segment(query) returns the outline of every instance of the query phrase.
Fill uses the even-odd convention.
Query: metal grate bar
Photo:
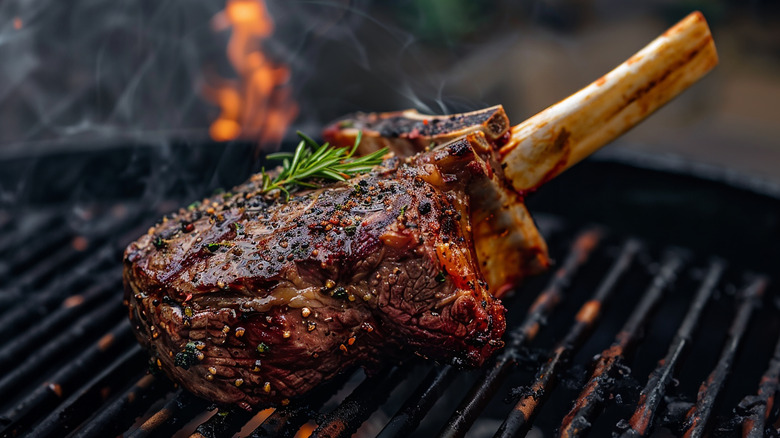
[[[10,365],[17,366],[20,357],[25,357],[31,350],[39,348],[46,338],[56,337],[56,332],[62,328],[66,323],[84,314],[89,307],[109,293],[114,293],[120,288],[119,273],[113,270],[109,275],[105,275],[83,293],[72,295],[64,300],[59,308],[55,309],[42,320],[12,339],[0,348],[0,370],[4,370]],[[115,307],[120,308],[117,301]],[[102,311],[108,310],[101,307]]]
[[[161,399],[167,393],[173,389],[172,383],[166,378],[157,378],[151,374],[147,374],[126,391],[100,410],[92,419],[72,434],[72,438],[99,438],[109,436],[118,436],[132,424],[136,417],[142,415],[152,401]]]
[[[82,248],[75,245],[68,245],[55,250],[55,247],[51,247],[48,254],[40,258],[32,268],[21,274],[15,274],[9,287],[5,289],[0,297],[0,314],[8,309],[18,309],[17,304],[25,301],[30,294],[39,295],[37,288],[43,288],[45,292],[54,289],[64,290],[62,278],[55,283],[44,284],[57,272],[67,272],[65,278],[71,281],[82,281],[89,277],[85,273],[90,274],[102,264],[111,261],[116,261],[121,253],[123,246],[115,243],[114,239],[118,231],[130,227],[141,215],[134,214],[117,221],[100,233],[92,237],[91,242],[85,240],[86,248]],[[133,227],[133,235],[140,234],[141,227]],[[31,306],[26,304],[22,306],[28,312]],[[89,247],[96,248],[89,251]]]
[[[725,265],[722,261],[716,260],[711,263],[702,283],[670,346],[666,355],[658,364],[657,368],[650,374],[648,381],[640,395],[638,405],[629,422],[629,428],[621,434],[621,438],[631,438],[645,436],[651,432],[654,416],[666,393],[667,388],[671,382],[677,369],[682,361],[682,357],[691,345],[694,332],[697,327],[703,310],[710,299],[716,286],[722,275]]]
[[[247,438],[288,437],[292,437],[301,426],[311,418],[306,409],[296,406],[294,407],[284,407],[275,409]]]
[[[74,350],[78,350],[80,344],[84,344],[84,339],[95,333],[99,333],[115,321],[122,315],[121,306],[118,302],[109,301],[82,317],[66,330],[51,339],[20,363],[13,364],[13,356],[4,357],[4,362],[10,362],[11,367],[6,366],[0,380],[0,394],[7,396],[11,394],[17,389],[45,371],[46,367],[57,363],[59,358],[69,356]]]
[[[195,432],[188,438],[217,438],[231,436],[238,431],[253,417],[254,413],[240,408],[228,408],[230,409],[220,410],[203,423],[198,426]]]
[[[78,249],[70,244],[59,247],[51,247],[32,267],[20,274],[15,275],[13,281],[14,286],[26,288],[30,289],[40,287],[53,277],[59,273],[66,272],[75,264],[91,254],[84,249]]]
[[[14,246],[8,248],[12,255],[11,260],[7,267],[9,274],[16,276],[22,271],[31,267],[37,267],[45,253],[50,253],[53,248],[59,247],[66,243],[68,239],[74,235],[73,230],[63,221],[52,225],[50,229],[46,230],[38,229],[24,239],[20,239]]]
[[[376,438],[406,437],[419,426],[421,420],[445,392],[459,372],[457,368],[451,365],[441,365],[443,366],[432,368],[423,380],[401,408],[386,425]]]
[[[81,264],[68,270],[66,275],[55,283],[50,281],[47,285],[45,280],[50,278],[50,274],[59,268],[58,264],[62,258],[72,258],[72,250],[64,252],[57,257],[44,259],[32,269],[23,274],[14,277],[7,288],[0,297],[0,314],[5,314],[19,308],[22,302],[31,295],[45,294],[54,289],[64,289],[64,286],[78,282],[85,283],[82,265],[91,268],[107,260],[105,252],[99,252],[82,261]],[[30,306],[24,305],[25,310]]]
[[[745,438],[761,438],[765,436],[766,421],[768,420],[774,406],[775,397],[780,387],[780,339],[778,339],[773,356],[766,371],[761,378],[757,395],[745,397],[740,404],[740,408],[748,413],[742,426],[742,436]]]
[[[112,252],[107,250],[86,259],[79,267],[74,268],[63,278],[50,284],[42,291],[31,296],[21,299],[25,294],[22,289],[10,293],[8,297],[10,310],[0,316],[0,337],[6,338],[16,335],[33,323],[41,320],[48,316],[51,311],[76,289],[87,286],[91,280],[90,275],[97,270],[107,261],[113,258]]]
[[[341,389],[350,377],[350,373],[344,373],[325,383],[304,398],[292,402],[289,406],[277,408],[250,434],[248,438],[293,437],[303,424],[310,420],[328,399]]]
[[[500,386],[515,365],[517,356],[521,347],[535,338],[541,326],[564,297],[564,292],[581,266],[585,264],[603,237],[600,229],[588,229],[577,236],[564,263],[556,272],[548,285],[538,296],[529,309],[523,322],[510,332],[508,345],[493,365],[486,370],[479,381],[470,391],[440,432],[440,437],[463,437],[479,414],[493,397]]]
[[[20,247],[26,242],[30,241],[43,230],[49,230],[54,228],[63,226],[62,217],[56,214],[45,214],[44,217],[36,217],[36,215],[28,214],[16,216],[14,223],[7,223],[0,235],[0,255],[4,255]]]
[[[113,346],[129,343],[131,337],[129,321],[123,320],[108,333],[102,337],[73,360],[69,362],[44,383],[31,392],[1,417],[3,425],[0,429],[0,433],[8,435],[16,435],[63,398],[75,390],[79,382],[86,378],[85,370],[101,368],[103,363],[115,354]]]
[[[389,370],[385,369],[373,376],[366,378],[340,405],[327,415],[311,435],[311,438],[341,438],[350,437],[360,426],[387,398],[398,382],[404,379],[410,370],[410,366],[396,366]]]
[[[86,419],[114,392],[118,389],[118,385],[124,386],[128,379],[138,374],[145,361],[145,354],[138,344],[132,346],[116,360],[51,412],[31,431],[31,435],[37,437],[64,436]]]
[[[613,386],[615,374],[624,360],[624,355],[637,344],[640,338],[642,329],[663,297],[665,291],[675,280],[678,272],[685,261],[681,253],[671,252],[666,255],[659,271],[626,322],[617,335],[612,345],[603,351],[594,365],[594,370],[586,384],[576,400],[574,406],[562,421],[560,437],[573,437],[585,435],[590,429],[592,420],[600,410]]]
[[[728,333],[727,340],[716,367],[700,387],[697,396],[697,403],[688,413],[685,421],[684,438],[698,438],[704,436],[705,430],[718,396],[728,377],[735,357],[748,326],[753,312],[760,304],[768,282],[767,277],[758,277],[752,281],[744,291],[736,314]]]
[[[138,428],[128,434],[124,434],[130,438],[142,438],[152,436],[170,436],[190,421],[197,415],[205,411],[209,403],[202,399],[196,397],[181,389],[176,392],[176,393],[164,406],[149,418]]]
[[[495,436],[508,437],[527,434],[539,410],[548,397],[551,390],[556,386],[559,373],[568,368],[572,357],[590,335],[594,326],[598,323],[605,305],[614,292],[618,281],[630,266],[632,261],[640,246],[637,241],[629,240],[624,246],[620,255],[602,282],[589,300],[585,302],[576,315],[574,323],[564,338],[557,344],[548,360],[537,373],[534,382],[527,392],[517,403],[497,432]]]

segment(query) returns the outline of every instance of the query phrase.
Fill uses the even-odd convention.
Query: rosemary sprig
[[[320,179],[325,180],[345,181],[355,175],[367,172],[383,162],[383,156],[389,151],[385,148],[361,157],[353,157],[363,136],[359,131],[353,147],[349,150],[342,148],[332,147],[327,143],[320,145],[309,137],[299,131],[298,135],[301,140],[293,153],[288,152],[271,154],[266,157],[273,160],[282,160],[282,168],[278,175],[272,178],[262,168],[262,193],[277,189],[284,193],[287,201],[291,191],[298,187],[311,188],[319,187],[310,180]]]

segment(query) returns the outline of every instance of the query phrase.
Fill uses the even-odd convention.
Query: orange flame
[[[262,48],[262,42],[272,34],[274,25],[263,0],[229,0],[224,10],[215,16],[212,23],[218,32],[232,27],[232,33],[227,48],[227,56],[238,75],[237,79],[216,78],[216,85],[206,85],[204,93],[207,98],[221,108],[220,116],[210,126],[210,136],[217,141],[226,141],[238,138],[256,139],[262,144],[277,142],[281,140],[287,127],[297,115],[298,107],[292,99],[289,85],[290,71],[286,66],[278,65],[266,57]]]

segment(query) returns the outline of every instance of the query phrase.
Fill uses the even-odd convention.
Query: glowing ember
[[[232,27],[232,34],[227,47],[227,57],[239,75],[237,79],[216,78],[206,85],[204,92],[205,96],[220,107],[221,112],[210,128],[210,136],[217,141],[226,141],[238,138],[256,139],[262,144],[281,141],[287,127],[297,114],[299,108],[291,99],[289,84],[290,72],[286,66],[278,65],[266,57],[262,47],[263,41],[273,33],[273,23],[263,0],[229,0],[225,9],[213,17],[213,26],[218,32]]]
[[[312,435],[317,426],[315,423],[311,422],[305,424],[299,429],[294,438],[307,438]]]

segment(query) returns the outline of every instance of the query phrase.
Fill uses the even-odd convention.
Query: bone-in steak
[[[288,202],[261,193],[259,175],[237,188],[167,217],[126,249],[124,275],[128,308],[138,340],[153,352],[155,362],[175,380],[194,393],[214,401],[236,403],[246,407],[278,403],[311,390],[315,385],[359,364],[370,370],[382,362],[415,354],[466,366],[478,366],[500,346],[505,326],[503,305],[490,294],[480,262],[475,239],[494,239],[487,231],[475,234],[471,206],[504,196],[499,169],[494,166],[493,151],[483,134],[478,132],[409,159],[392,158],[370,173],[319,189],[295,192]],[[544,259],[545,253],[528,254],[527,264]]]

